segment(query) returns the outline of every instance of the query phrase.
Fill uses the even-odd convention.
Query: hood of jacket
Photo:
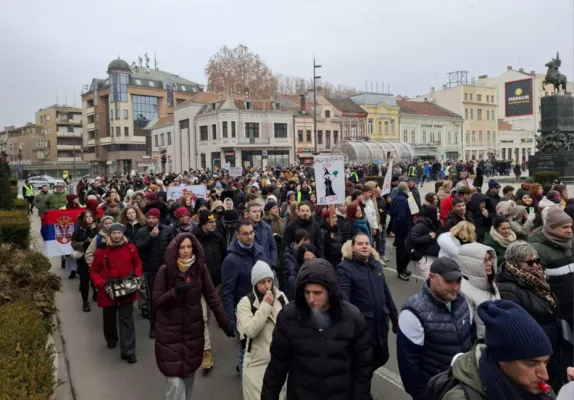
[[[217,207],[220,207],[225,208],[224,205],[223,201],[219,200],[215,200],[217,201],[214,201],[211,208],[211,212],[214,212]]]
[[[531,234],[528,239],[530,243],[540,243],[546,245],[552,245],[550,241],[543,235],[543,231],[541,226],[540,228],[535,229]]]
[[[489,253],[493,260],[493,274],[496,274],[496,269],[497,263],[495,250],[489,247],[479,243],[469,243],[461,246],[459,249],[458,263],[464,276],[469,282],[473,286],[482,290],[489,290],[490,287],[484,265],[484,261],[486,253]]]
[[[509,211],[509,215],[512,220],[514,221],[521,222],[525,211],[526,211],[526,207],[522,205],[516,205],[512,207],[511,207]]]
[[[205,257],[203,249],[199,241],[193,234],[189,233],[181,233],[172,240],[168,246],[166,251],[165,258],[166,267],[170,273],[178,273],[177,262],[179,255],[179,247],[182,242],[187,238],[191,239],[192,243],[192,251],[195,256],[195,263],[197,266],[198,263],[203,264],[205,263]]]
[[[548,207],[556,205],[557,204],[553,202],[544,197],[538,204],[538,206],[541,210]]]
[[[482,352],[486,347],[484,344],[477,344],[468,352],[457,357],[452,367],[453,376],[460,382],[472,388],[486,397],[480,377],[478,365]]]
[[[340,314],[341,308],[341,300],[339,296],[339,285],[335,270],[329,262],[323,259],[314,259],[306,262],[302,265],[297,276],[296,281],[295,303],[298,310],[302,311],[307,314],[311,312],[304,295],[304,291],[306,284],[313,283],[322,285],[329,291],[329,312],[332,317],[336,317]]]
[[[343,259],[350,260],[353,258],[353,249],[352,240],[347,240],[343,245],[341,249]],[[373,248],[371,246],[371,251],[372,255],[375,260],[376,261],[381,262],[381,260],[380,256],[377,251]]]
[[[131,198],[133,200],[134,200],[139,196],[143,197],[139,200],[137,201],[144,201],[144,203],[146,199],[145,192],[142,190],[138,190],[137,192],[136,190]]]
[[[480,211],[480,205],[481,201],[486,203],[487,199],[485,195],[481,193],[476,193],[472,195],[469,203],[468,206],[469,211],[477,213],[481,212]]]

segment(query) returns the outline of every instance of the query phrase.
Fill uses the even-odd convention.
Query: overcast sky
[[[468,70],[473,78],[484,73],[494,77],[505,71],[507,65],[545,72],[544,64],[560,50],[562,71],[572,81],[574,77],[574,12],[572,0],[354,0],[290,0],[286,1],[232,0],[113,0],[81,1],[75,0],[29,1],[2,0],[0,4],[2,19],[0,26],[0,130],[9,125],[20,125],[33,120],[37,109],[57,103],[73,105],[74,94],[79,107],[81,87],[95,77],[105,78],[108,62],[119,56],[130,63],[146,52],[153,58],[154,51],[162,69],[200,83],[205,83],[204,68],[210,56],[224,45],[233,47],[241,42],[260,55],[275,73],[311,78],[313,53],[323,66],[319,75],[333,83],[364,89],[366,81],[391,83],[391,93],[412,96],[428,92],[431,86],[439,87],[446,82],[448,71]]]

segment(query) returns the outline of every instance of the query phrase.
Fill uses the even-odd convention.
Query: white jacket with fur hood
[[[470,310],[473,314],[473,319],[476,323],[478,339],[482,339],[485,335],[485,327],[477,312],[479,305],[486,301],[500,299],[500,294],[494,281],[489,282],[484,265],[485,255],[488,251],[493,259],[492,276],[496,276],[496,271],[497,263],[495,250],[489,247],[479,243],[469,243],[461,246],[459,250],[458,262],[463,275],[461,290],[464,294],[469,305]]]

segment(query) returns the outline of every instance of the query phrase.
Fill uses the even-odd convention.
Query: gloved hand
[[[190,288],[191,284],[192,283],[186,282],[184,282],[177,285],[174,290],[175,290],[176,296],[180,297],[181,296]]]
[[[529,213],[528,217],[527,218],[528,221],[533,221],[535,219],[536,215],[535,213]]]
[[[224,331],[227,337],[234,338],[235,336],[235,332],[232,322],[225,327]]]
[[[393,315],[395,316],[391,316],[392,328],[392,332],[395,334],[397,334],[398,330],[398,315]]]

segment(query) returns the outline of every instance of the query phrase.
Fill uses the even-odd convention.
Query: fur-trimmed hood
[[[353,258],[352,241],[353,240],[349,240],[343,244],[342,249],[342,259],[350,260]],[[382,261],[378,252],[373,248],[371,248],[371,252],[374,259],[379,262],[383,262]]]

